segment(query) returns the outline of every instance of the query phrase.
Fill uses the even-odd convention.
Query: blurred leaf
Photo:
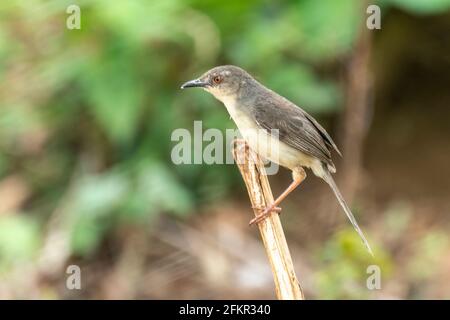
[[[72,230],[72,235],[71,242],[72,252],[83,256],[87,255],[91,253],[96,249],[104,235],[107,228],[104,224],[102,224],[100,219],[83,215],[78,220],[74,226]]]
[[[119,44],[115,44],[99,60],[89,64],[84,71],[82,79],[82,84],[90,103],[92,103],[93,112],[102,127],[106,131],[113,141],[121,143],[126,143],[132,138],[135,132],[142,108],[143,96],[142,85],[138,80],[135,68],[133,64],[133,55]]]
[[[347,52],[351,47],[357,35],[358,27],[365,13],[365,9],[358,0],[340,0],[342,1],[329,0],[321,1],[309,0],[298,2],[298,12],[297,19],[299,27],[302,32],[302,43],[301,50],[311,58],[315,60],[335,57]]]
[[[144,41],[147,39],[158,37],[172,37],[174,33],[178,29],[178,25],[173,23],[182,13],[181,9],[184,7],[183,1],[176,0],[154,1],[139,0],[122,2],[113,2],[106,0],[98,0],[93,3],[95,14],[92,23],[103,24],[108,27],[115,33],[126,41],[137,42]]]
[[[77,214],[95,216],[101,216],[108,212],[122,202],[122,200],[129,190],[129,184],[125,175],[120,172],[111,172],[100,175],[86,177],[81,179],[76,188],[72,199],[73,205],[70,210]]]
[[[186,215],[193,207],[193,201],[189,192],[177,181],[172,173],[164,166],[155,162],[141,167],[137,176],[137,183],[135,195],[133,196],[134,205],[141,208],[146,211],[153,212],[164,211],[180,215]]]
[[[450,244],[450,240],[448,234],[439,230],[431,230],[416,242],[415,254],[407,270],[414,280],[424,280],[435,274],[441,264],[440,262],[442,258],[446,256]]]
[[[362,243],[358,235],[351,227],[335,234],[319,252],[318,259],[319,265],[314,277],[317,288],[318,295],[327,299],[345,298],[354,299],[369,298],[370,291],[366,288],[366,281],[368,276],[366,268],[370,265],[377,265],[380,269],[382,273],[382,278],[385,282],[392,272],[393,264],[389,255],[385,250],[369,238],[369,242],[372,246],[374,257],[371,257]]]
[[[335,83],[331,81],[325,81],[317,79],[316,75],[309,68],[297,64],[288,68],[287,67],[273,72],[269,79],[271,87],[275,88],[275,90],[296,103],[307,111],[318,113],[325,113],[336,109],[340,102],[340,93]]]
[[[119,172],[111,172],[111,173],[83,178],[77,185],[70,200],[71,204],[69,208],[70,213],[75,221],[72,233],[72,247],[75,253],[86,254],[95,249],[106,228],[105,221],[108,216],[122,204],[129,189],[129,185],[125,176]]]
[[[31,260],[36,253],[40,243],[39,232],[38,226],[34,220],[29,217],[18,214],[12,214],[4,216],[0,216],[0,268],[6,268],[16,263],[22,263]]]

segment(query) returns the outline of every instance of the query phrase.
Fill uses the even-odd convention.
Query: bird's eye
[[[218,84],[222,82],[222,78],[220,76],[216,76],[213,78],[213,82],[216,84]]]

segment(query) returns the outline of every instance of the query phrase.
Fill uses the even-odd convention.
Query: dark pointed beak
[[[207,86],[207,83],[199,79],[195,79],[187,82],[182,85],[181,88],[182,89],[193,87],[203,87]]]

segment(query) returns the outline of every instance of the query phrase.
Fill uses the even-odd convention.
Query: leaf
[[[320,1],[312,0],[307,0],[298,3],[297,12],[297,22],[301,31],[302,43],[300,50],[313,60],[324,59],[330,59],[345,53],[350,50],[353,43],[357,35],[358,27],[365,15],[364,9],[359,0],[343,0],[339,1],[331,0]]]
[[[133,138],[142,109],[144,92],[142,85],[139,81],[136,68],[133,63],[134,59],[132,52],[130,52],[119,43],[113,46],[97,61],[93,61],[86,66],[81,77],[81,81],[82,87],[86,95],[92,111],[95,117],[103,129],[114,142],[119,143],[124,143],[128,142]]]
[[[162,164],[155,162],[151,163],[143,164],[140,169],[137,179],[137,186],[134,201],[138,201],[141,207],[152,212],[162,211],[161,210],[180,215],[184,215],[191,211],[194,203],[189,192],[176,180],[174,175]]]
[[[93,252],[97,247],[103,237],[105,232],[107,229],[105,225],[101,223],[99,219],[94,219],[96,218],[84,215],[74,224],[71,235],[71,248],[73,253],[78,254],[84,256],[89,254]]]
[[[112,171],[100,175],[90,176],[81,179],[79,183],[78,183],[71,201],[73,203],[70,210],[75,214],[79,215],[100,216],[106,214],[116,207],[121,203],[124,196],[126,196],[129,190],[129,183],[125,174],[121,172],[116,172]]]
[[[271,77],[268,77],[270,83],[270,87],[307,111],[318,113],[323,113],[335,110],[339,104],[341,98],[339,89],[333,81],[318,79],[311,69],[306,66],[297,64],[288,68],[283,68],[279,70],[275,70],[271,72]]]
[[[37,252],[40,242],[38,226],[32,218],[18,214],[11,214],[4,216],[0,216],[0,267],[4,268],[15,263],[29,261]]]
[[[71,233],[71,240],[72,250],[79,254],[87,254],[96,248],[104,233],[108,224],[105,223],[114,211],[118,209],[124,203],[126,195],[130,192],[128,180],[122,172],[112,172],[100,175],[82,178],[75,188],[73,195],[70,200],[69,213],[74,221]]]

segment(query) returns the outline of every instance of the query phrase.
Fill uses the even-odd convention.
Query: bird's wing
[[[334,142],[330,136],[322,126],[310,115],[304,111],[300,109],[308,119],[316,128],[320,133],[326,144],[328,145],[329,149],[333,148],[341,157],[342,155],[336,144]]]
[[[333,148],[338,151],[336,146],[326,131],[319,125],[315,119],[304,111],[279,95],[276,100],[266,96],[255,101],[254,108],[258,110],[253,113],[258,126],[266,130],[270,133],[273,130],[278,130],[279,139],[286,144],[308,155],[315,157],[334,168],[331,158],[330,150]]]

